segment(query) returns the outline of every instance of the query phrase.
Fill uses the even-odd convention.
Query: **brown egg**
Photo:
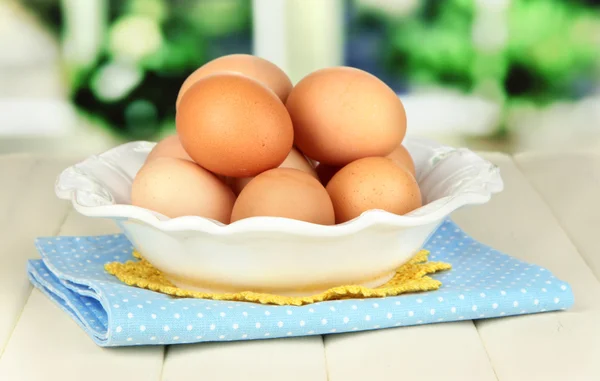
[[[200,216],[213,219],[228,224],[235,199],[235,196],[229,187],[228,187],[214,175],[196,164],[186,160],[162,157],[154,159],[143,166],[138,173],[133,181],[131,195],[132,205],[142,207],[162,214],[171,218],[183,216]]]
[[[293,122],[295,133],[295,145],[310,158],[329,165],[342,166],[361,158],[372,156],[385,156],[392,152],[403,140],[406,130],[406,116],[404,107],[398,96],[383,82],[376,77],[362,70],[346,67],[337,67],[318,70],[305,77],[294,87],[287,100],[286,105]]]
[[[324,186],[326,186],[330,180],[341,168],[341,167],[336,166],[332,166],[325,164],[318,164],[316,168],[316,171],[321,182]]]
[[[300,170],[305,172],[311,175],[316,178],[318,178],[315,170],[305,157],[299,151],[294,148],[293,147],[285,160],[278,168],[291,168]],[[242,190],[254,177],[246,177],[244,178],[235,178],[228,180],[231,184],[233,190],[235,194],[239,194]]]
[[[315,177],[301,170],[288,168],[277,168],[262,173],[251,180],[239,195],[233,208],[231,219],[232,223],[242,219],[257,216],[272,216],[289,218],[324,225],[332,225],[335,221],[333,206],[326,190]]]
[[[354,219],[366,211],[374,209],[379,209],[400,215],[405,214],[422,206],[422,201],[419,187],[414,177],[405,169],[390,159],[382,157],[370,157],[357,160],[347,165],[337,172],[329,182],[326,188],[333,203],[336,217],[336,223],[342,223]]]
[[[157,143],[148,155],[145,162],[148,162],[159,157],[164,157],[177,158],[186,160],[193,161],[191,158],[183,148],[181,144],[177,135],[172,135],[163,139]]]
[[[285,102],[293,86],[288,76],[277,66],[269,61],[262,58],[251,55],[243,54],[232,54],[215,59],[202,66],[192,73],[183,83],[178,94],[176,105],[178,109],[183,94],[196,82],[200,79],[209,75],[221,72],[228,72],[237,73],[252,78],[263,84],[270,89],[280,98],[282,102]]]
[[[176,127],[181,143],[185,150],[195,162],[214,173],[231,177],[250,177],[269,169],[278,167],[285,159],[292,148],[293,140],[293,127],[285,106],[275,94],[256,81],[243,76],[232,74],[216,74],[201,79],[188,89],[182,100],[176,116]]]
[[[386,157],[393,160],[397,164],[407,169],[412,175],[416,177],[416,174],[414,161],[408,151],[403,145],[400,145]]]

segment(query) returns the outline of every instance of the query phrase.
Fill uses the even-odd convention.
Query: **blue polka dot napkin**
[[[271,306],[242,302],[232,302],[195,299],[176,299],[166,295],[125,285],[104,271],[103,265],[108,262],[132,260],[132,245],[123,235],[88,237],[61,237],[39,238],[35,242],[42,259],[28,261],[28,272],[31,282],[68,314],[101,346],[118,346],[244,340],[327,334],[471,319],[489,318],[567,309],[573,304],[573,294],[568,284],[556,278],[546,269],[516,259],[488,247],[472,239],[448,219],[432,235],[424,247],[431,252],[430,259],[452,263],[453,269],[432,275],[443,283],[442,287],[436,291],[373,299],[353,299],[323,302],[299,307],[285,306]]]

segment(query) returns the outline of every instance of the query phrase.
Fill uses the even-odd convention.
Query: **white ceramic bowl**
[[[378,210],[367,211],[355,219],[335,226],[324,226],[285,218],[267,217],[253,217],[227,225],[210,219],[194,216],[171,219],[149,210],[130,205],[130,191],[132,180],[155,143],[145,142],[128,143],[91,157],[63,171],[57,179],[55,190],[59,198],[70,200],[77,211],[86,216],[114,219],[137,250],[176,285],[191,289],[216,292],[256,291],[292,295],[317,293],[335,286],[351,284],[378,286],[390,279],[397,268],[412,257],[441,222],[455,210],[465,205],[486,203],[493,194],[502,190],[503,184],[497,167],[467,149],[455,149],[422,139],[406,138],[404,144],[415,160],[417,175],[425,205],[409,214],[401,216]]]

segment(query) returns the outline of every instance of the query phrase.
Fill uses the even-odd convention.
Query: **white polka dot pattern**
[[[92,237],[57,237],[36,239],[36,245],[43,259],[29,261],[28,272],[31,282],[62,308],[101,346],[116,346],[244,340],[337,333],[460,320],[497,317],[566,309],[574,303],[570,285],[555,278],[547,269],[523,262],[478,243],[469,237],[449,219],[441,225],[424,247],[432,252],[429,259],[450,262],[454,269],[433,276],[444,284],[438,291],[378,299],[354,299],[324,302],[301,307],[277,306],[195,299],[174,299],[166,295],[125,285],[104,271],[103,267],[106,262],[131,260],[132,246],[123,235]]]

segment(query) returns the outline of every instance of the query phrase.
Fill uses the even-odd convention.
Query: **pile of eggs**
[[[182,85],[176,101],[176,134],[166,138],[156,144],[133,181],[131,199],[133,205],[149,209],[171,218],[183,216],[201,216],[227,224],[255,216],[283,217],[324,225],[338,224],[354,219],[367,210],[378,209],[402,215],[422,206],[422,198],[415,176],[414,161],[402,144],[406,131],[406,116],[404,107],[397,94],[375,76],[358,69],[347,67],[325,68],[309,74],[294,86],[286,74],[273,63],[255,56],[236,54],[215,59],[193,72]]]

